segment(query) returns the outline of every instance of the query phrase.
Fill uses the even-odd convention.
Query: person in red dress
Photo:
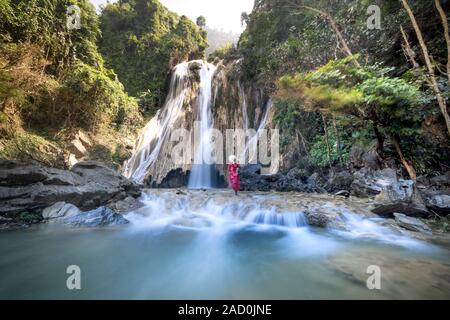
[[[228,170],[229,182],[236,195],[240,188],[240,183],[238,171],[240,165],[237,163],[236,156],[232,155],[229,158]]]

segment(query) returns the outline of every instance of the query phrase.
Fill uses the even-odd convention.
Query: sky
[[[185,15],[195,21],[198,16],[203,15],[206,19],[207,25],[212,28],[221,29],[235,33],[239,33],[243,31],[243,27],[241,25],[241,13],[244,12],[250,13],[253,7],[254,0],[160,0],[168,9],[181,15]],[[102,4],[106,4],[107,0],[90,0],[97,8]],[[110,0],[110,2],[115,2],[115,0]]]

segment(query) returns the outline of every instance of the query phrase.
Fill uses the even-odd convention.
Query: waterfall
[[[193,108],[199,122],[199,128],[194,128],[199,134],[194,137],[195,155],[188,186],[192,188],[209,188],[213,186],[215,167],[208,160],[212,151],[210,130],[213,124],[211,109],[212,85],[213,76],[216,69],[214,65],[198,60],[179,64],[174,69],[171,80],[168,96],[164,105],[148,123],[140,134],[131,157],[124,165],[123,175],[137,182],[142,183],[154,167],[158,167],[165,159],[161,153],[164,143],[169,140],[171,132],[176,126],[180,125],[180,118],[184,111],[183,106],[192,94],[191,68],[199,69],[200,83],[197,108]]]
[[[142,131],[138,139],[131,157],[125,164],[123,172],[124,176],[137,182],[142,183],[145,178],[149,168],[158,158],[161,148],[181,110],[186,95],[189,90],[189,63],[181,63],[175,67],[174,71],[171,78],[170,89],[165,104],[149,122]]]
[[[198,103],[198,107],[200,119],[199,137],[195,137],[198,143],[195,143],[196,146],[194,162],[192,166],[188,186],[188,188],[198,189],[199,188],[209,188],[213,187],[213,183],[215,170],[215,166],[212,162],[212,156],[211,135],[210,130],[213,126],[213,122],[211,110],[212,84],[213,76],[217,67],[208,63],[203,63],[200,72],[200,89]]]
[[[247,109],[248,109],[247,97],[245,91],[244,87],[240,81],[238,81],[238,89],[239,99],[242,109],[243,122],[244,128],[242,129],[246,130],[249,129],[249,122]]]
[[[272,100],[270,98],[267,103],[263,117],[262,117],[260,122],[256,133],[248,142],[245,147],[244,151],[245,155],[249,150],[250,146],[254,150],[256,150],[258,142],[258,140],[266,126],[267,120],[272,108],[273,104]],[[252,150],[251,151],[250,149],[248,162],[253,164],[256,160],[257,156],[257,152],[251,152]]]

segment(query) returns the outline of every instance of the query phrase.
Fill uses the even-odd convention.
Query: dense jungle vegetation
[[[173,65],[188,58],[202,58],[206,47],[206,33],[188,19],[170,12],[157,1],[139,0],[122,1],[107,5],[99,16],[89,0],[0,0],[0,157],[33,160],[60,167],[66,166],[68,161],[66,149],[70,149],[70,142],[80,129],[88,133],[94,141],[90,156],[107,162],[116,166],[129,156],[135,132],[143,126],[143,119],[151,115],[165,95],[166,80]],[[79,27],[71,28],[68,23],[76,24],[75,20],[67,19],[77,12],[68,11],[71,4],[80,7]]]
[[[278,0],[258,0],[251,14],[243,13],[242,18],[247,25],[246,31],[240,36],[237,52],[244,57],[242,74],[249,81],[256,81],[270,93],[277,96],[277,109],[276,120],[282,130],[285,144],[290,144],[295,136],[302,156],[299,166],[308,161],[325,168],[340,164],[347,165],[351,147],[358,144],[366,148],[375,147],[383,165],[398,165],[413,178],[418,174],[449,170],[450,163],[450,130],[448,119],[448,105],[450,96],[448,15],[450,8],[450,1],[367,1],[346,0],[342,1]],[[370,5],[377,5],[380,10],[380,28],[368,28],[368,22],[373,23]],[[236,55],[235,50],[230,50],[230,55]]]

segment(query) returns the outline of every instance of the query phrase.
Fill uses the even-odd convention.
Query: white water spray
[[[162,145],[168,136],[172,127],[178,116],[183,105],[186,95],[189,90],[189,63],[182,63],[175,67],[171,80],[169,93],[163,108],[159,110],[155,116],[149,121],[142,131],[138,139],[132,156],[125,164],[123,172],[124,176],[140,183],[144,180],[149,169],[155,162],[158,158]]]

